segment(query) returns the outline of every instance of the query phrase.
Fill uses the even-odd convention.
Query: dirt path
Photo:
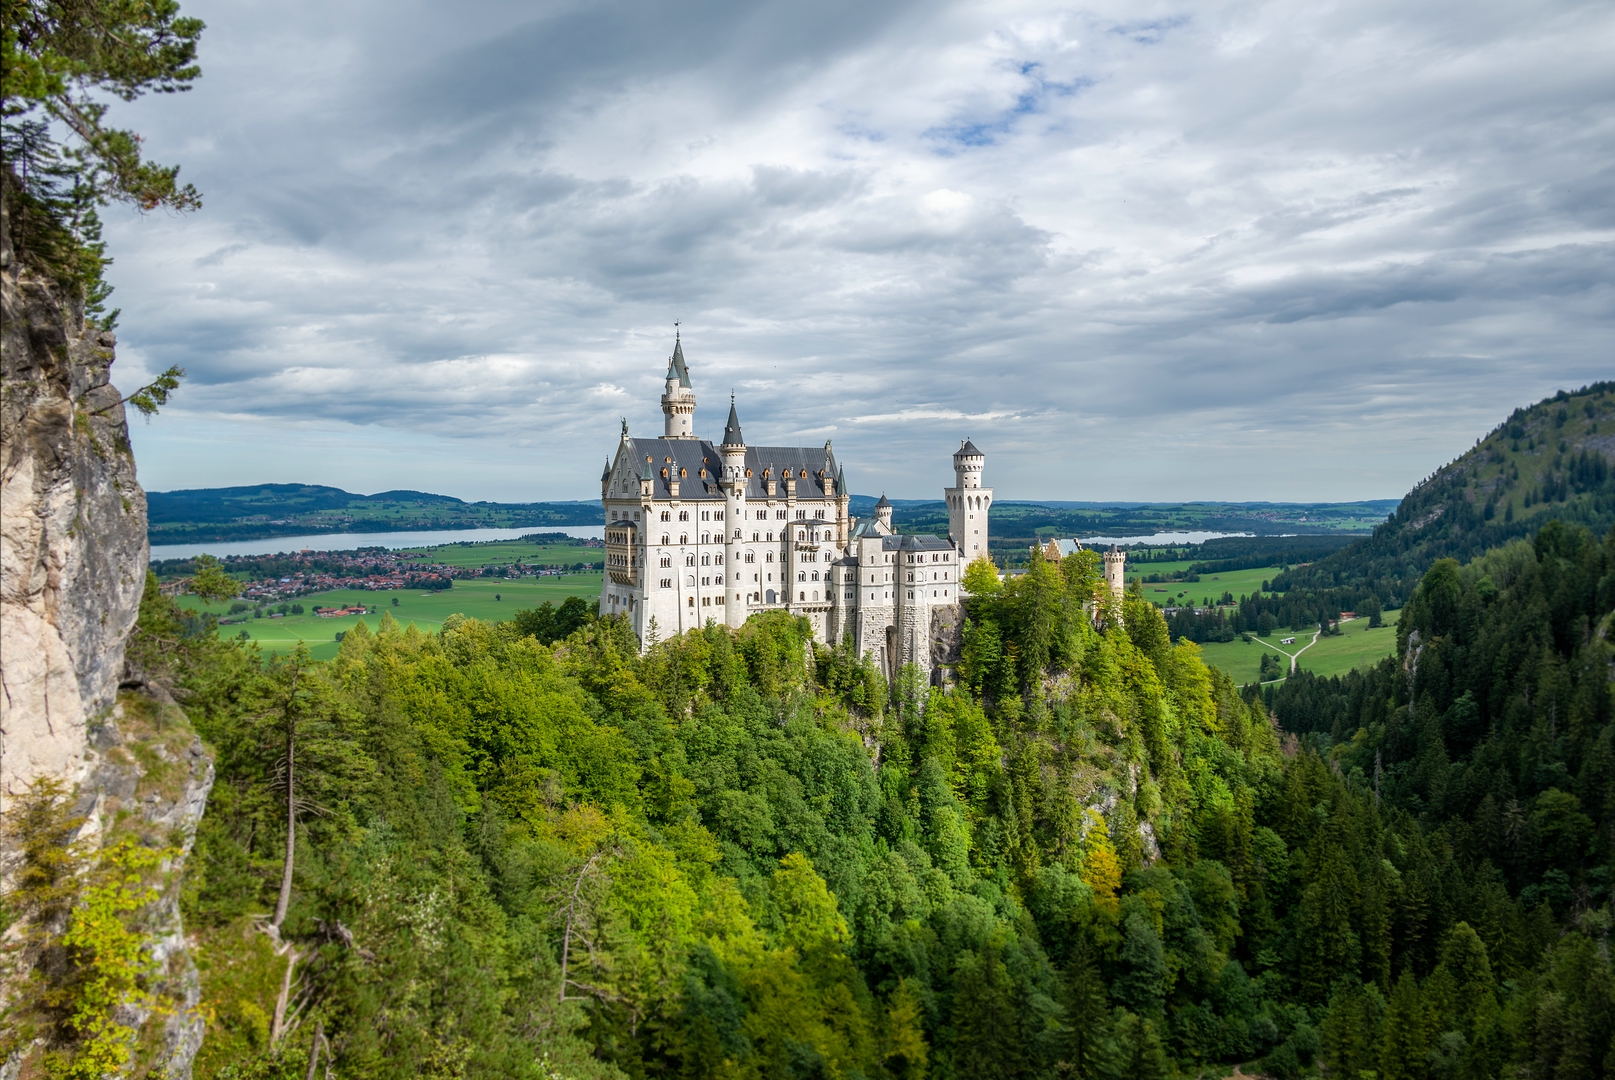
[[[1273,644],[1275,650],[1290,658],[1289,673],[1293,674],[1297,669],[1297,663],[1300,655],[1317,643],[1321,633],[1321,629],[1314,632],[1312,640],[1292,654],[1283,649],[1281,645]],[[1260,685],[1272,685],[1284,681],[1285,676],[1280,678],[1260,683]],[[1265,646],[1269,644],[1258,637],[1257,642]]]

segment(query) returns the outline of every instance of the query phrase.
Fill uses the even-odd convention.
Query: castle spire
[[[664,438],[694,439],[693,417],[696,401],[691,384],[688,368],[682,349],[681,341],[676,330],[675,348],[669,359],[665,382],[665,391],[661,397],[661,404],[664,415]]]
[[[734,401],[734,396],[732,392],[731,397],[731,408],[726,426],[722,445],[729,446],[740,446],[744,445],[741,427]]]

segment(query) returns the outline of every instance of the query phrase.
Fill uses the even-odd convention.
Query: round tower
[[[744,580],[742,534],[749,480],[746,474],[746,449],[732,396],[731,407],[722,442],[719,448],[722,464],[720,483],[725,496],[724,526],[725,544],[725,623],[732,628],[738,628],[745,622],[749,608],[748,599],[751,584]]]
[[[985,455],[967,438],[953,456],[956,486],[945,489],[945,500],[948,506],[950,538],[960,552],[961,563],[967,564],[989,553],[989,509],[993,495],[992,489],[981,486]]]
[[[664,434],[665,438],[695,439],[693,416],[696,403],[680,341],[676,332],[675,350],[670,358],[661,404],[665,419]]]
[[[892,533],[892,517],[893,509],[892,505],[884,493],[873,510],[876,522],[888,533]]]
[[[1114,544],[1103,555],[1105,581],[1115,599],[1120,602],[1125,590],[1125,569],[1126,555]]]

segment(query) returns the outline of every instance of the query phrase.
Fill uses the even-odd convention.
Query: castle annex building
[[[950,537],[893,533],[890,504],[883,495],[871,520],[852,519],[844,470],[828,441],[821,447],[748,445],[733,401],[721,443],[706,441],[694,435],[695,397],[681,343],[676,341],[661,399],[665,430],[661,438],[632,438],[625,421],[619,443],[601,478],[606,524],[606,574],[600,602],[601,613],[628,615],[641,642],[684,632],[712,621],[738,628],[755,612],[780,609],[808,618],[819,641],[836,646],[850,635],[857,652],[872,654],[889,676],[909,661],[931,670],[933,643],[959,625],[959,580],[964,564],[987,551],[991,489],[981,486],[984,455],[968,441],[953,455],[955,486],[946,488]]]

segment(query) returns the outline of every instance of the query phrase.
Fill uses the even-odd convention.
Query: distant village
[[[420,552],[367,548],[348,551],[303,551],[272,555],[233,555],[220,558],[221,567],[233,576],[246,577],[241,594],[242,601],[261,604],[340,589],[361,590],[450,589],[454,580],[556,576],[602,569],[602,562],[581,562],[563,565],[516,562],[478,566],[457,566],[434,560]],[[185,592],[195,565],[187,559],[156,562],[151,567],[163,580],[162,590],[170,595]],[[575,540],[581,547],[603,547],[601,540]]]

